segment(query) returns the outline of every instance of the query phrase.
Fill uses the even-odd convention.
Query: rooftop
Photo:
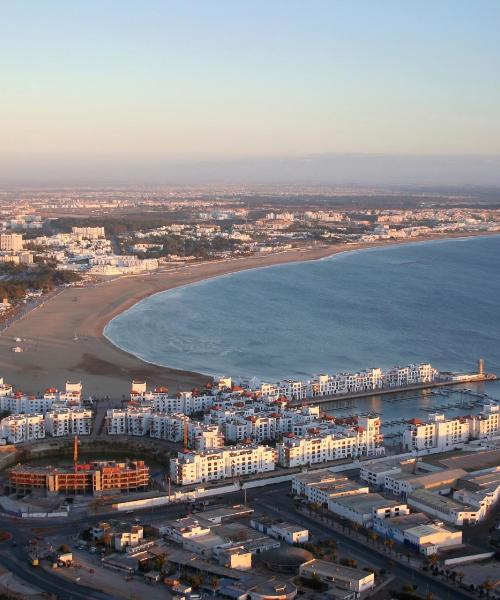
[[[348,567],[335,563],[325,561],[318,559],[313,559],[303,565],[307,570],[312,570],[319,575],[322,575],[326,577],[333,578],[333,580],[352,580],[359,581],[371,576],[373,577],[373,572],[369,572],[359,569]]]
[[[355,511],[362,512],[370,512],[374,509],[385,507],[391,507],[400,505],[401,503],[396,501],[387,499],[376,493],[365,494],[353,495],[334,499],[334,502]]]

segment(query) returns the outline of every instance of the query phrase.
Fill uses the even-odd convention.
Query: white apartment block
[[[495,403],[488,403],[483,406],[482,412],[478,415],[474,415],[469,418],[470,426],[470,434],[472,439],[488,439],[500,436],[500,405]]]
[[[188,429],[188,439],[189,447],[194,449],[197,451],[201,451],[224,448],[225,439],[220,427],[216,425],[208,425],[196,422],[190,422]]]
[[[190,420],[188,416],[181,414],[152,413],[150,416],[150,436],[157,439],[163,439],[175,442],[179,442],[183,441],[184,435],[184,428],[189,426]]]
[[[178,457],[170,460],[170,474],[173,481],[179,485],[186,485],[214,481],[222,479],[272,471],[275,469],[275,450],[267,446],[250,445],[244,446],[225,447],[215,450],[201,452],[191,451],[178,453]]]
[[[40,414],[31,414],[29,415],[12,415],[4,418],[0,423],[0,427],[1,437],[6,439],[10,443],[18,443],[45,438],[45,425],[44,416]]]
[[[141,436],[149,434],[152,417],[150,409],[146,407],[141,407],[137,408],[117,409],[108,409],[106,415],[106,426],[108,435],[124,435]]]
[[[424,451],[431,449],[450,450],[456,446],[467,442],[473,439],[487,439],[500,436],[500,413],[498,404],[490,403],[484,405],[481,414],[447,419],[441,414],[431,414],[428,421],[423,421],[419,419],[413,419],[409,421],[407,427],[403,433],[403,444],[407,450]]]
[[[288,434],[276,447],[278,455],[278,463],[282,466],[287,468],[322,463],[330,461],[348,458],[353,458],[358,456],[358,449],[357,438],[353,436],[341,436],[336,434],[310,435],[301,438],[297,437],[292,434]]]
[[[380,456],[384,454],[385,450],[382,444],[383,438],[380,432],[380,419],[376,417],[360,417],[356,419],[357,424],[353,425],[349,422],[342,424],[334,424],[331,432],[323,433],[318,429],[313,429],[311,433],[305,435],[285,434],[281,443],[277,444],[278,461],[281,466],[288,467],[307,465],[348,458],[353,458],[361,456]]]
[[[217,402],[218,398],[215,394],[209,394],[197,395],[191,391],[187,392],[181,392],[175,395],[169,395],[168,388],[161,387],[157,388],[152,391],[146,391],[146,382],[133,382],[133,387],[130,396],[132,402],[148,405],[156,412],[190,415],[197,412],[202,412]]]
[[[433,382],[439,374],[431,365],[427,364],[412,364],[402,367],[394,367],[385,372],[379,368],[373,368],[354,373],[324,374],[317,375],[311,381],[282,380],[276,384],[262,383],[259,388],[259,392],[265,397],[275,399],[281,396],[293,401],[298,401],[308,398],[369,391],[392,387],[402,387],[415,384]]]
[[[83,409],[69,410],[71,409],[64,409],[47,412],[45,415],[45,422],[46,432],[53,437],[59,437],[71,435],[90,435],[92,426],[92,411]]]
[[[11,396],[0,396],[0,410],[4,411],[8,411],[13,414],[32,414],[45,413],[49,410],[55,402],[55,398],[47,397],[43,397],[27,396],[17,392]]]

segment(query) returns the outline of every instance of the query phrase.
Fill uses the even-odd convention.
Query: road
[[[11,541],[0,543],[0,563],[20,579],[24,580],[28,584],[34,586],[47,593],[55,595],[62,600],[85,600],[91,598],[97,600],[114,600],[113,597],[66,580],[39,567],[32,567],[29,563],[27,554],[24,547],[34,535],[31,529],[32,524],[19,524],[2,516],[0,520],[0,528],[4,531],[8,531],[17,545],[15,547]]]
[[[367,546],[366,541],[358,540],[320,523],[297,510],[293,501],[287,494],[289,487],[282,489],[271,489],[261,490],[258,498],[249,502],[253,508],[268,515],[302,524],[308,527],[312,535],[320,539],[333,538],[337,541],[339,553],[356,559],[377,569],[383,568],[387,570],[390,557],[377,551],[374,546]],[[470,600],[470,595],[463,593],[457,588],[451,589],[432,576],[419,572],[408,566],[392,561],[391,571],[401,583],[409,583],[418,585],[418,594],[431,592],[436,600]]]
[[[13,546],[9,541],[0,544],[0,562],[18,577],[35,586],[64,600],[112,600],[112,597],[95,590],[76,585],[54,573],[30,566],[24,547],[37,533],[37,529],[50,528],[52,534],[65,535],[69,538],[77,532],[105,519],[130,520],[132,514],[114,511],[97,515],[93,517],[79,516],[73,519],[44,520],[40,519],[26,522],[0,514],[0,529],[9,532],[17,545]],[[366,541],[353,538],[329,527],[298,511],[292,498],[287,495],[290,491],[290,483],[282,483],[262,488],[255,488],[247,491],[247,503],[258,513],[300,523],[306,526],[316,539],[334,538],[337,542],[340,555],[356,558],[361,566],[367,566],[379,570],[383,568],[387,570],[391,557],[381,553],[373,546],[367,546]],[[409,566],[392,561],[391,571],[400,582],[406,582],[418,585],[419,594],[431,592],[436,600],[470,600],[470,595],[463,593],[457,588],[451,589],[432,576],[416,571]],[[185,504],[177,504],[134,511],[134,516],[140,517],[143,525],[159,519],[174,519],[186,514],[187,508]],[[224,495],[224,504],[235,504],[243,502],[243,493],[240,491]]]

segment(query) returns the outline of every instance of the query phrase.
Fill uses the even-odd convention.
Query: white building
[[[45,414],[45,425],[47,433],[53,437],[58,437],[72,435],[88,435],[91,433],[92,421],[92,411],[84,409],[63,409],[50,411]]]
[[[317,559],[313,559],[300,566],[299,572],[300,576],[309,579],[315,577],[319,578],[322,582],[340,589],[344,591],[349,590],[354,592],[356,598],[372,589],[375,585],[375,577],[373,572],[367,572],[363,570],[343,566],[339,564]]]
[[[431,414],[427,422],[419,419],[411,419],[403,433],[403,443],[406,449],[417,451],[426,451],[432,449],[443,451],[450,450],[473,439],[490,439],[500,436],[500,414],[499,405],[495,403],[489,403],[484,405],[480,414],[446,419],[443,414]]]
[[[295,544],[306,543],[309,539],[309,531],[303,527],[296,524],[282,521],[269,519],[265,517],[253,518],[250,523],[253,528],[269,536],[287,543],[291,545]]]
[[[316,464],[336,460],[356,457],[358,453],[357,439],[353,436],[338,436],[337,434],[309,435],[301,438],[297,437],[292,434],[288,434],[281,443],[276,445],[278,456],[278,463],[282,466],[288,468],[306,465]]]
[[[152,418],[151,410],[147,407],[137,407],[139,408],[116,409],[108,409],[106,415],[106,426],[108,435],[125,435],[142,436],[149,434]]]
[[[381,519],[408,514],[410,511],[407,504],[387,499],[380,495],[375,493],[368,493],[328,499],[328,509],[340,517],[345,518],[364,527],[372,527],[375,518]]]
[[[24,415],[12,415],[4,418],[0,423],[1,437],[5,438],[10,443],[17,443],[45,438],[45,425],[44,416],[40,414],[28,414]]]
[[[191,451],[178,453],[178,457],[170,460],[170,472],[172,480],[179,485],[185,485],[220,480],[227,478],[273,471],[275,467],[275,450],[269,446],[249,445],[247,446],[237,446],[201,452]]]

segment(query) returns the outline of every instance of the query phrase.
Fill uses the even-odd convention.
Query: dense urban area
[[[500,554],[500,404],[485,385],[496,379],[479,356],[477,368],[470,372],[446,372],[429,363],[369,368],[356,372],[320,373],[303,380],[264,381],[231,377],[208,378],[197,387],[151,385],[147,378],[134,378],[126,396],[109,389],[87,391],[85,377],[52,382],[58,386],[36,391],[31,382],[0,377],[0,587],[6,598],[89,599],[140,598],[275,600],[301,598],[431,600],[500,597],[498,562]],[[2,333],[13,361],[27,355],[31,342],[10,333],[10,327],[68,290],[103,287],[112,281],[183,272],[188,266],[272,256],[318,248],[341,250],[456,236],[487,235],[500,231],[500,205],[488,193],[393,189],[265,187],[193,188],[9,189],[0,193],[0,301]],[[425,420],[410,413],[407,418],[385,420],[381,412],[356,410],[356,399],[370,396],[392,403],[411,391],[442,401],[443,411],[430,406]],[[459,415],[445,411],[455,390],[460,391]],[[80,332],[69,340],[78,348]]]

